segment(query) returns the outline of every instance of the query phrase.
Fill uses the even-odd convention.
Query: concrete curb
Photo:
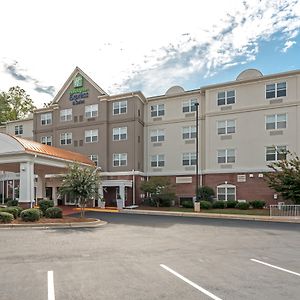
[[[55,228],[59,229],[74,228],[96,228],[107,224],[107,222],[106,221],[98,220],[94,220],[96,221],[88,222],[80,222],[60,223],[54,223],[34,224],[27,223],[29,224],[0,224],[0,229],[17,228],[17,229],[22,228],[27,229],[25,228],[36,229],[42,229]]]

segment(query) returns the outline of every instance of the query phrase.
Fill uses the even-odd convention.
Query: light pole
[[[199,104],[200,103],[196,102],[194,104],[196,108],[196,187],[195,194],[196,198],[196,202],[198,199],[197,195],[199,187],[199,152],[199,122],[198,118],[199,114]]]

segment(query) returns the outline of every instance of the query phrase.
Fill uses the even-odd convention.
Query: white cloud
[[[289,40],[285,42],[284,46],[286,46],[282,49],[282,53],[283,51],[284,53],[288,51],[287,50],[295,44],[297,43],[294,41]]]

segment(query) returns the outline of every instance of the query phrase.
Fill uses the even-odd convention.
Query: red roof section
[[[81,163],[94,166],[94,162],[89,159],[85,156],[79,153],[75,152],[69,151],[55,147],[43,144],[33,141],[21,138],[16,136],[11,136],[16,140],[24,147],[26,152],[31,152],[44,155],[62,159],[75,162]]]

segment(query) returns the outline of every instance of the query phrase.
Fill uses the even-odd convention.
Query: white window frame
[[[118,128],[113,128],[113,141],[118,141],[127,140],[127,127],[116,127]]]
[[[182,127],[182,139],[184,140],[188,140],[195,139],[196,137],[196,126],[192,125],[190,126],[186,126]]]
[[[189,99],[191,100],[184,101],[182,104],[182,112],[185,113],[195,112],[197,109],[196,105],[194,104],[197,103],[197,99]]]
[[[89,157],[89,159],[93,161],[95,164],[95,166],[98,166],[99,161],[98,160],[98,155],[96,154],[90,154]]]
[[[288,150],[287,145],[277,145],[273,146],[267,146],[266,149],[265,155],[265,159],[267,162],[272,161],[277,161],[283,159],[285,159],[287,155],[286,151]],[[271,155],[274,156],[274,159],[270,157]]]
[[[283,82],[272,83],[266,84],[265,87],[265,99],[270,100],[268,99],[273,99],[277,98],[286,97],[287,95],[287,82],[285,81],[281,81]],[[282,84],[285,84],[285,88],[281,88],[277,86]],[[274,93],[274,96],[268,96],[267,93]],[[285,95],[281,95],[279,94],[283,91],[285,91]],[[270,87],[273,86],[275,87],[271,89],[267,87]]]
[[[287,113],[277,113],[279,114],[266,115],[265,120],[265,126],[266,130],[271,130],[286,129],[287,127]],[[281,120],[279,119],[283,116],[284,116],[283,120]],[[270,119],[274,119],[274,121],[270,121]],[[274,126],[270,125],[273,124],[274,124]],[[271,128],[268,128],[269,127]],[[275,128],[272,128],[273,127]]]
[[[85,117],[86,119],[93,118],[98,116],[98,104],[94,104],[90,105],[86,105],[85,108]]]
[[[163,129],[154,129],[156,130],[151,130],[150,135],[150,140],[153,144],[154,143],[165,141],[165,130]]]
[[[64,109],[60,111],[60,121],[63,122],[71,121],[72,119],[72,108],[68,108],[70,109]]]
[[[119,101],[113,102],[113,115],[115,115],[126,114],[127,112],[127,100],[122,100],[124,101]]]
[[[232,200],[236,201],[236,186],[231,184],[222,184],[217,186],[217,199],[220,200],[227,201]],[[234,189],[234,193],[228,193],[229,188],[230,189]],[[220,189],[225,189],[224,193],[220,193]],[[220,195],[224,195],[224,197],[220,197]],[[229,196],[234,196],[232,197],[227,197]]]
[[[49,113],[45,113],[41,114],[41,125],[43,126],[47,125],[51,125],[52,123],[52,112],[47,112]]]
[[[94,143],[98,142],[98,129],[92,129],[88,130],[85,130],[85,143]]]
[[[151,105],[150,110],[151,116],[152,118],[157,117],[164,116],[165,114],[165,105],[162,103],[158,104]]]
[[[194,152],[186,152],[188,153],[183,153],[182,156],[182,165],[185,166],[196,166],[197,160],[196,153]]]
[[[22,135],[24,132],[22,123],[21,125],[15,125],[14,132],[15,130],[15,135]]]
[[[236,131],[236,121],[232,119],[230,120],[221,120],[217,121],[217,134],[219,135],[223,135],[234,134]]]
[[[228,90],[224,91],[221,91],[217,92],[217,106],[231,105],[236,103],[236,91],[234,90]],[[233,95],[227,95],[231,93],[233,93]],[[220,94],[224,94],[224,96],[220,96]],[[221,99],[223,103],[220,104],[220,103]],[[233,98],[233,102],[232,100]]]
[[[217,160],[218,164],[228,164],[235,163],[236,161],[236,153],[235,149],[231,148],[229,149],[219,149],[217,152]],[[223,160],[224,157],[224,162]]]
[[[52,136],[42,136],[40,142],[41,140],[41,144],[43,144],[47,145],[52,146]]]
[[[61,133],[60,136],[60,145],[71,145],[72,143],[72,133],[68,132],[63,132],[65,133]],[[63,141],[65,142],[62,142]]]
[[[127,166],[127,153],[114,153],[113,156],[113,167],[116,167]]]
[[[155,168],[164,167],[165,165],[165,155],[163,154],[156,154],[158,155],[153,155],[152,154],[150,163],[151,167]]]

